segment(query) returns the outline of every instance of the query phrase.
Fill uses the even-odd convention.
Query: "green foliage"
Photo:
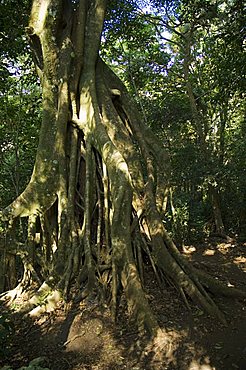
[[[185,240],[201,235],[212,214],[211,201],[208,194],[208,180],[216,183],[221,199],[221,208],[227,231],[246,235],[245,206],[246,198],[245,149],[245,102],[243,80],[242,76],[246,74],[246,64],[244,48],[245,31],[242,1],[184,0],[161,1],[131,0],[110,0],[103,34],[101,55],[123,80],[136,100],[146,121],[159,137],[170,154],[172,169],[170,176],[170,183],[173,189],[173,201],[176,211],[176,219],[167,216],[170,227],[178,239]],[[1,115],[0,132],[0,209],[10,203],[22,190],[30,178],[34,160],[41,114],[40,110],[40,93],[30,56],[30,52],[24,32],[32,0],[12,1],[0,1],[0,31],[1,51],[0,74],[0,111]],[[186,88],[186,81],[183,68],[188,33],[191,38],[189,61],[189,77],[197,108],[200,115],[208,153],[205,158],[202,152]],[[175,223],[172,227],[170,220]]]
[[[25,27],[27,26],[32,0],[20,0],[0,1],[0,40],[1,44],[0,59],[0,113],[1,117],[0,126],[0,208],[7,206],[24,188],[31,175],[34,161],[37,144],[38,129],[40,122],[40,103],[41,99],[39,86],[37,84],[37,78],[31,58],[30,49],[25,34]]]
[[[16,59],[22,54],[27,52],[29,48],[25,37],[25,28],[27,24],[32,0],[19,0],[21,1],[13,0],[4,0],[0,2],[0,42],[1,46],[0,51],[0,90],[5,92],[9,89],[6,85],[6,80],[11,74],[10,68],[14,67]]]
[[[242,2],[236,0],[231,2],[217,1],[186,0],[176,1],[147,1],[141,0],[115,3],[110,1],[109,17],[104,32],[102,55],[122,78],[137,101],[146,121],[159,137],[170,154],[172,168],[170,182],[175,190],[173,194],[176,213],[176,219],[167,215],[169,227],[179,240],[192,239],[209,231],[207,225],[211,223],[212,215],[211,197],[209,195],[209,183],[215,184],[221,199],[221,209],[227,231],[244,233],[245,175],[242,171],[245,166],[245,141],[242,134],[242,128],[244,119],[242,74],[245,74],[245,55],[243,48],[244,32]],[[191,40],[189,60],[189,78],[198,111],[203,120],[201,124],[206,142],[207,155],[205,156],[201,147],[186,88],[186,78],[184,74],[184,61],[187,51],[187,34]]]
[[[23,56],[10,75],[6,80],[6,84],[8,87],[8,92],[0,91],[0,113],[2,119],[0,123],[0,203],[1,207],[8,205],[24,188],[31,175],[37,144],[38,131],[41,119],[40,104],[41,99],[39,87],[33,84],[34,80],[33,66],[30,63],[28,67],[28,58]]]
[[[189,228],[188,230],[189,222],[189,217],[190,219],[188,203],[186,197],[182,194],[181,198],[175,197],[176,201],[174,205],[173,200],[172,201],[166,215],[166,221],[168,228],[170,231],[175,241],[178,245],[182,245],[189,240]]]
[[[101,54],[104,59],[111,64],[113,68],[126,84],[133,95],[138,101],[140,93],[142,97],[153,92],[152,85],[154,83],[158,84],[160,74],[164,73],[170,60],[170,56],[158,39],[158,35],[155,30],[155,25],[151,23],[142,15],[139,12],[138,2],[130,1],[117,3],[117,7],[109,7],[109,19],[105,25]],[[112,23],[112,18],[115,21]]]

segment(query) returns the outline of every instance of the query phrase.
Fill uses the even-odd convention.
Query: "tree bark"
[[[203,287],[204,275],[200,280],[194,269],[180,254],[165,228],[161,218],[168,185],[169,159],[161,144],[142,120],[124,85],[99,56],[100,41],[106,9],[106,0],[80,0],[73,9],[71,2],[59,0],[34,0],[28,30],[28,34],[38,60],[37,65],[42,82],[43,96],[43,118],[37,155],[32,177],[24,192],[9,206],[1,212],[1,219],[8,220],[29,216],[29,221],[27,253],[29,258],[25,268],[40,284],[40,288],[25,309],[32,310],[32,315],[51,309],[52,304],[61,298],[61,294],[71,299],[70,284],[76,284],[81,299],[91,296],[105,297],[111,304],[113,315],[117,318],[118,296],[122,286],[127,301],[129,314],[135,318],[140,331],[146,331],[152,335],[157,334],[158,324],[150,308],[143,286],[144,267],[141,256],[143,252],[148,255],[158,282],[162,284],[164,276],[175,284],[182,293],[201,305],[207,312],[214,315],[224,322],[223,315],[206,291],[212,284],[208,278]],[[33,259],[39,262],[39,270],[35,271],[32,263]],[[45,295],[44,307],[35,307]],[[224,288],[223,293],[231,293],[231,288]]]

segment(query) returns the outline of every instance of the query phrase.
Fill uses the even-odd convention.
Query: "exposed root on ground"
[[[122,82],[100,58],[98,52],[106,7],[106,1],[100,0],[86,12],[82,4],[75,12],[71,6],[63,12],[57,11],[56,17],[47,16],[48,21],[43,24],[41,20],[46,19],[39,1],[34,1],[28,30],[30,39],[37,38],[41,47],[34,50],[45,63],[41,72],[43,95],[43,117],[35,165],[31,179],[25,190],[11,205],[1,212],[0,217],[5,221],[28,216],[27,239],[23,241],[28,259],[24,271],[35,278],[40,287],[37,292],[22,308],[32,316],[52,310],[61,298],[72,299],[72,286],[83,297],[94,299],[96,295],[100,301],[111,305],[113,317],[117,317],[121,292],[125,293],[129,314],[134,317],[140,332],[146,331],[154,338],[159,332],[159,326],[151,310],[144,291],[144,269],[143,256],[147,255],[160,287],[166,281],[174,285],[180,292],[187,306],[189,299],[198,304],[209,314],[225,323],[225,317],[207,292],[227,294],[229,290],[223,289],[210,278],[197,271],[184,260],[164,226],[163,219],[170,169],[169,157],[162,144],[144,123]],[[12,301],[28,288],[31,279],[4,296]],[[46,11],[52,13],[53,1],[48,1]],[[230,294],[245,297],[245,293],[230,290]],[[10,239],[5,248],[12,243]],[[73,28],[70,20],[75,22]]]

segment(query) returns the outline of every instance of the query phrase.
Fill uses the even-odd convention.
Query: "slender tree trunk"
[[[211,185],[209,185],[209,191],[211,196],[212,202],[214,219],[215,223],[215,233],[221,236],[225,236],[225,230],[223,222],[221,213],[221,209],[219,199],[219,195],[218,190],[215,186]]]
[[[198,136],[204,163],[206,163],[213,154],[209,149],[206,142],[206,136],[208,132],[208,125],[203,113],[201,113],[198,107],[193,91],[193,87],[191,81],[190,69],[191,57],[191,52],[193,32],[192,25],[190,25],[190,30],[185,37],[184,58],[183,67],[187,93],[189,98],[191,109],[192,114]],[[216,181],[210,181],[208,188],[212,205],[214,221],[215,222],[216,234],[224,236],[225,234],[225,230],[220,207],[219,196],[218,188],[212,183]],[[223,124],[220,139],[220,150],[223,150],[223,144],[224,146],[223,138],[224,140]]]

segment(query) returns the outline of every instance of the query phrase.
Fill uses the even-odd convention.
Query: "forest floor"
[[[52,370],[112,370],[116,369],[139,370],[165,369],[172,370],[246,370],[246,306],[244,302],[233,299],[220,298],[215,300],[225,314],[228,322],[227,328],[204,313],[196,306],[189,302],[190,310],[184,304],[180,295],[173,287],[168,286],[161,290],[157,285],[151,270],[147,265],[145,277],[148,297],[154,312],[163,331],[156,339],[154,343],[144,339],[139,339],[134,323],[129,321],[123,309],[116,327],[112,322],[108,309],[99,309],[97,303],[92,301],[85,304],[80,303],[76,306],[59,307],[52,313],[44,315],[34,320],[12,312],[10,317],[13,324],[13,328],[5,348],[0,351],[0,367],[9,364],[13,370],[26,365],[33,359],[41,356],[45,356],[46,366]],[[246,269],[246,243],[238,243],[234,241],[224,242],[218,239],[211,239],[201,245],[185,247],[184,255],[198,267],[230,285],[245,289],[246,285],[245,273]],[[7,309],[2,306],[1,312]]]

